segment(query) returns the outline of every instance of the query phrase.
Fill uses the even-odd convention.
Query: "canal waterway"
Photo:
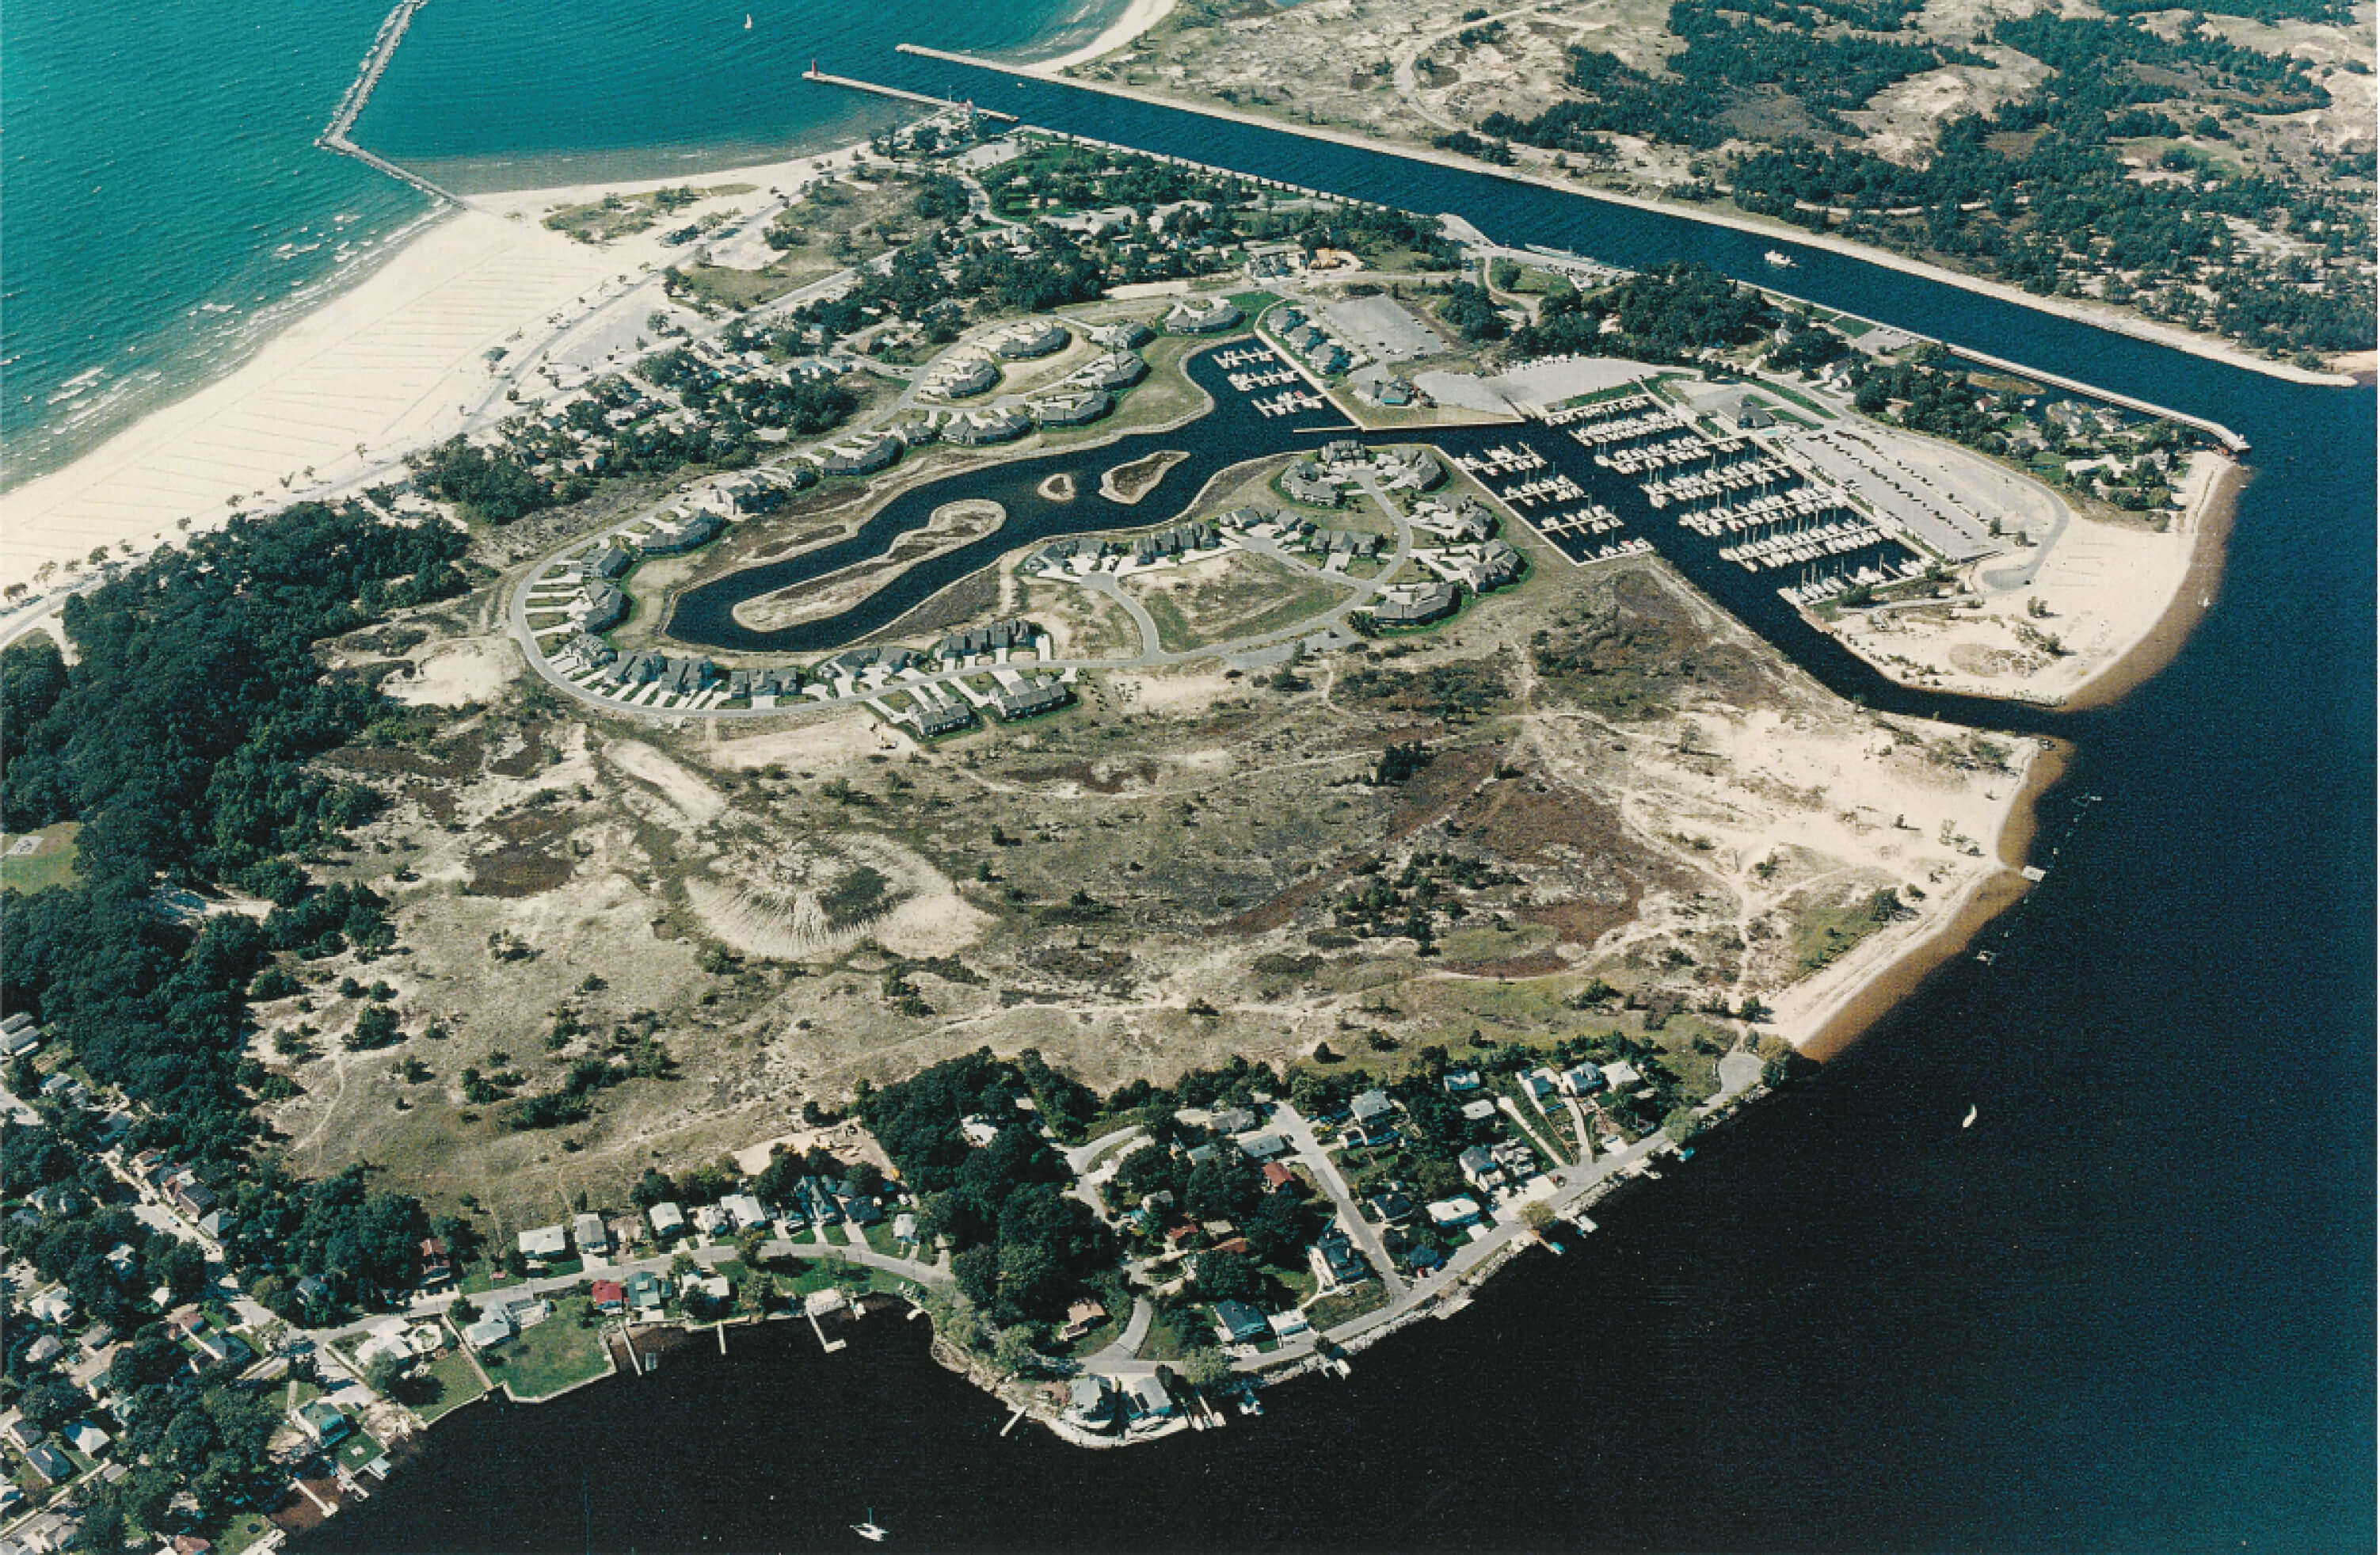
[[[2368,1547],[2374,1520],[2374,399],[2370,391],[2298,387],[1832,255],[1804,252],[1794,288],[1816,300],[2211,417],[2253,439],[2258,477],[2242,494],[2220,598],[2172,665],[2117,705],[2059,721],[2077,754],[2043,815],[2055,862],[1985,964],[1949,964],[1825,1070],[1708,1138],[1692,1161],[1598,1208],[1602,1231],[1561,1259],[1531,1254],[1452,1321],[1417,1325],[1357,1357],[1353,1377],[1271,1390],[1265,1417],[1130,1452],[1082,1452],[1025,1427],[1002,1440],[996,1403],[930,1364],[920,1325],[870,1318],[833,1357],[792,1324],[534,1409],[479,1404],[433,1430],[426,1455],[301,1548],[355,1551],[860,1548],[846,1527],[869,1510],[908,1549],[1153,1549],[2318,1550]],[[1631,264],[1683,256],[1754,279],[1770,240],[993,76],[978,99],[1045,123],[1370,198],[1461,213],[1503,242],[1543,242]],[[888,53],[822,61],[824,67],[930,88]]]

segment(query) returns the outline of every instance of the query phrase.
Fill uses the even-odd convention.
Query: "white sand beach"
[[[0,584],[55,582],[97,548],[147,550],[186,529],[217,525],[243,504],[258,508],[355,487],[396,469],[403,456],[502,411],[504,395],[550,350],[624,308],[640,318],[666,254],[656,229],[596,249],[543,227],[540,217],[556,207],[678,183],[751,188],[686,208],[685,218],[740,209],[747,214],[855,154],[849,149],[680,177],[486,194],[425,226],[380,269],[273,338],[242,368],[141,420],[67,468],[0,495]]]
[[[1129,45],[1166,18],[1174,9],[1174,0],[1134,0],[1118,18],[1086,45],[1050,59],[1033,62],[1031,69],[1046,71],[1060,71],[1095,61]]]

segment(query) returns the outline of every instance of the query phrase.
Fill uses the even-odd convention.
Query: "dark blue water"
[[[1713,1136],[1691,1164],[1597,1210],[1604,1231],[1569,1257],[1523,1264],[1454,1322],[1425,1324],[1358,1357],[1354,1378],[1274,1390],[1265,1419],[1127,1452],[1084,1453],[1026,1430],[999,1440],[996,1407],[924,1358],[922,1323],[863,1327],[850,1352],[823,1358],[799,1329],[725,1360],[689,1353],[656,1378],[440,1426],[427,1463],[311,1541],[321,1549],[858,1549],[844,1528],[868,1507],[912,1549],[2173,1550],[2369,1549],[2374,1530],[2374,395],[2293,386],[1821,253],[1806,253],[1796,288],[1816,299],[2215,418],[2254,439],[2259,477],[2242,497],[2221,600],[2174,664],[2117,707],[2068,720],[2076,764],[2044,817],[2061,851],[1990,966],[1955,962],[1821,1074]],[[1554,194],[994,78],[978,94],[1043,123],[1471,219],[1502,240],[1548,242],[1629,263],[1682,254],[1753,277],[1767,240],[1600,207]],[[899,79],[890,55],[827,65]]]

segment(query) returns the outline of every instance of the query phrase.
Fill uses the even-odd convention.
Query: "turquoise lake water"
[[[0,37],[0,478],[11,486],[54,468],[183,393],[237,366],[261,342],[334,289],[358,280],[431,207],[410,188],[312,144],[370,43],[390,0],[244,0],[234,6],[93,6],[24,0]],[[1123,0],[1009,0],[963,6],[899,0],[856,7],[808,1],[432,0],[420,11],[354,133],[359,143],[468,188],[697,170],[860,137],[898,116],[890,107],[797,79],[812,55],[852,58],[907,39],[963,50],[1038,55],[1071,47],[1107,23]]]

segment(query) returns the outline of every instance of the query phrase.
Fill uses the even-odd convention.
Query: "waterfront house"
[[[1067,382],[1086,389],[1113,393],[1131,387],[1147,375],[1147,365],[1140,357],[1129,351],[1115,351],[1097,358],[1069,376]]]
[[[617,1314],[625,1308],[625,1288],[620,1282],[608,1280],[599,1280],[591,1282],[589,1289],[589,1300],[595,1310],[608,1314]]]
[[[623,1293],[627,1305],[639,1315],[661,1309],[667,1294],[667,1282],[650,1270],[639,1270],[630,1275],[623,1284]]]
[[[1254,1343],[1269,1336],[1270,1328],[1265,1315],[1255,1307],[1238,1300],[1225,1299],[1213,1304],[1222,1342],[1233,1344]]]
[[[1086,332],[1092,343],[1111,351],[1129,351],[1146,344],[1154,337],[1148,326],[1137,320],[1124,320],[1092,327]]]
[[[467,1326],[462,1332],[464,1342],[473,1351],[484,1351],[511,1338],[515,1330],[509,1318],[502,1313],[491,1313]]]
[[[1117,1402],[1107,1379],[1094,1375],[1083,1375],[1071,1379],[1068,1386],[1068,1403],[1063,1416],[1068,1423],[1087,1429],[1104,1430],[1113,1423]]]
[[[611,1245],[608,1229],[601,1216],[591,1212],[584,1212],[576,1216],[572,1223],[572,1238],[583,1257],[601,1257],[609,1252]]]
[[[1443,1230],[1456,1229],[1475,1223],[1481,1219],[1483,1211],[1479,1202],[1468,1197],[1457,1197],[1430,1203],[1427,1208],[1432,1224]]]
[[[1402,1223],[1412,1216],[1415,1207],[1409,1197],[1403,1193],[1391,1190],[1371,1196],[1366,1201],[1366,1208],[1372,1217],[1385,1225],[1394,1226]]]
[[[666,554],[695,549],[716,536],[724,526],[717,512],[702,509],[690,512],[673,509],[658,517],[650,530],[637,540],[638,549],[648,555]]]
[[[953,418],[943,428],[943,436],[952,443],[963,446],[982,446],[1012,442],[1026,435],[1034,427],[1032,419],[1014,407],[993,407]]]
[[[1434,1245],[1423,1244],[1411,1248],[1405,1255],[1407,1264],[1415,1273],[1426,1274],[1433,1272],[1444,1266],[1446,1259],[1444,1254]]]
[[[350,1422],[339,1409],[318,1399],[303,1406],[298,1413],[297,1423],[310,1440],[320,1445],[333,1445],[345,1438],[351,1428]]]
[[[1044,428],[1062,428],[1087,425],[1107,415],[1112,407],[1113,397],[1101,388],[1086,388],[1059,394],[1032,403],[1028,409],[1036,424]]]
[[[1268,1324],[1273,1335],[1278,1339],[1285,1341],[1312,1331],[1311,1325],[1303,1310],[1295,1307],[1271,1314],[1268,1317]]]
[[[1176,1411],[1176,1406],[1161,1379],[1152,1373],[1133,1379],[1125,1389],[1125,1408],[1133,1428],[1153,1427],[1172,1418]]]
[[[522,1232],[518,1237],[518,1249],[524,1258],[531,1262],[540,1262],[559,1259],[566,1256],[569,1248],[569,1233],[565,1225],[554,1224]]]

